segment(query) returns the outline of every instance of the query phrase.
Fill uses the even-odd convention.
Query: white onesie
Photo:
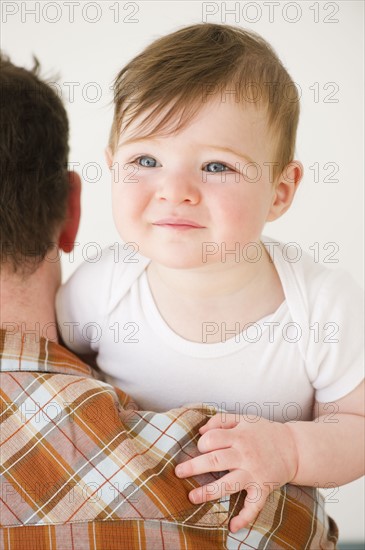
[[[289,247],[266,236],[262,238],[282,282],[285,300],[273,314],[240,329],[240,333],[234,336],[232,327],[207,322],[203,334],[203,343],[191,342],[176,334],[161,316],[150,291],[146,270],[150,260],[134,251],[132,246],[120,244],[103,250],[101,256],[80,266],[58,293],[56,302],[58,322],[65,344],[76,353],[98,352],[97,361],[107,380],[131,395],[144,410],[160,411],[178,407],[184,404],[200,402],[220,407],[237,414],[257,414],[274,421],[311,420],[314,400],[321,402],[335,401],[352,391],[363,379],[363,340],[362,291],[349,274],[339,269],[331,269],[317,263],[307,254],[299,250],[296,258],[288,255]],[[209,344],[209,335],[218,330],[225,331],[226,341]],[[329,420],[336,407],[331,404],[328,408]]]

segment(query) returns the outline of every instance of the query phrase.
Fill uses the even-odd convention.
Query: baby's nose
[[[179,204],[183,202],[189,202],[194,204],[200,201],[200,192],[197,183],[192,181],[192,179],[184,175],[177,175],[164,178],[159,182],[155,195],[158,200],[166,200],[173,204]]]

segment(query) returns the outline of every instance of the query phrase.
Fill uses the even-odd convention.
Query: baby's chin
[[[155,247],[151,247],[142,243],[138,243],[139,247],[139,253],[144,256],[150,259],[151,261],[171,269],[203,269],[208,265],[203,260],[201,251],[199,247],[169,246],[164,246],[157,250]]]
[[[170,269],[186,270],[197,269],[204,269],[207,264],[203,263],[201,259],[196,259],[189,257],[188,258],[180,256],[180,257],[167,256],[159,254],[151,257],[151,261]]]

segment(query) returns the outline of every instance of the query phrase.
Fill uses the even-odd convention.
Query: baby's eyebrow
[[[248,155],[244,153],[236,151],[233,149],[228,147],[209,145],[203,145],[203,147],[210,148],[218,150],[225,152],[233,153],[234,155],[242,158],[249,161],[250,163],[254,163],[253,159]]]
[[[244,153],[236,151],[231,148],[222,146],[207,144],[195,144],[203,147],[207,149],[213,149],[234,154],[234,155],[244,159],[251,163],[255,164],[252,158],[248,155]],[[152,138],[147,138],[143,136],[141,137],[131,138],[126,140],[119,143],[118,148],[123,147],[129,144],[147,141],[162,141],[158,138]]]
[[[130,138],[124,141],[120,141],[118,145],[118,148],[132,143],[135,143],[143,141],[158,141],[158,139],[156,138],[148,138],[144,136],[140,136],[142,137]]]
[[[143,142],[147,143],[154,142],[163,142],[163,138],[152,136],[151,137],[144,135],[137,137],[131,137],[125,140],[119,140],[118,145],[118,149],[127,145],[137,143]]]

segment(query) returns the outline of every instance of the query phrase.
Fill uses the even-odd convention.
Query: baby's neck
[[[152,261],[149,265],[147,271],[151,288],[158,287],[179,296],[183,300],[192,300],[196,302],[209,303],[211,299],[216,303],[221,300],[224,302],[238,294],[249,292],[253,289],[257,288],[275,272],[275,268],[265,248],[262,244],[263,251],[261,258],[258,262],[249,262],[244,260],[240,262],[228,261],[223,263],[209,264],[193,269],[171,269]]]
[[[247,323],[255,322],[275,312],[285,299],[280,279],[273,263],[268,259],[254,265],[247,271],[241,265],[229,266],[233,269],[218,270],[211,269],[201,273],[191,272],[187,270],[180,270],[181,277],[172,277],[171,271],[174,275],[176,270],[161,269],[159,265],[150,264],[147,271],[149,285],[156,305],[162,317],[173,331],[187,340],[195,342],[202,342],[202,329],[208,321],[214,320],[218,327],[224,322],[229,327],[234,327],[238,334]],[[221,342],[221,334],[210,335],[209,343]]]

